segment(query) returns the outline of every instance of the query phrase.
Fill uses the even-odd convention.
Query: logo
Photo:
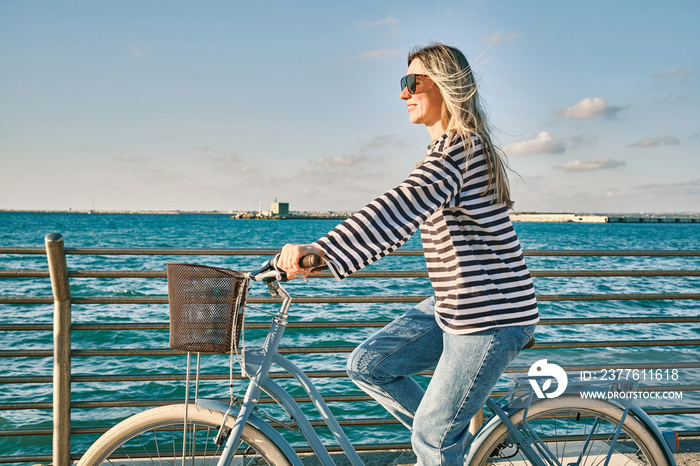
[[[535,376],[541,378],[537,380],[529,380],[537,397],[540,398],[554,398],[562,394],[565,390],[568,383],[568,379],[564,370],[559,365],[547,363],[545,358],[534,363],[530,368],[528,372],[528,376]],[[556,389],[550,393],[548,391],[552,384],[552,378],[556,380],[557,384]],[[539,386],[539,382],[543,380],[542,387]],[[544,380],[545,377],[549,377],[548,379]]]

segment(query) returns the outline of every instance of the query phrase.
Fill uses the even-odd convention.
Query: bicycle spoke
[[[557,418],[555,413],[554,418],[554,436],[557,437],[558,437],[557,430]],[[558,460],[559,456],[558,451],[559,442],[556,442],[555,445],[555,456]]]
[[[566,423],[566,432],[565,437],[568,438],[570,430],[571,420],[571,418],[569,418]],[[564,444],[562,450],[562,459],[565,457],[566,451],[567,442],[564,442]]]
[[[159,465],[162,466],[162,460],[160,452],[159,443],[156,438],[155,433],[153,433],[154,441],[156,449],[156,453],[159,461]]]

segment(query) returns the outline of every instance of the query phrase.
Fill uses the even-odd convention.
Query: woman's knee
[[[385,369],[391,369],[386,364],[381,364],[386,361],[386,355],[373,351],[366,347],[367,341],[356,348],[349,356],[346,366],[346,371],[350,379],[356,382],[362,382],[367,384],[374,385],[391,382],[396,379],[396,376]]]
[[[346,365],[346,372],[351,380],[356,381],[369,382],[370,374],[370,370],[368,365],[366,352],[361,345],[353,350],[348,359]]]

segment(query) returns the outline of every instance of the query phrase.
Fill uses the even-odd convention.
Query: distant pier
[[[607,221],[610,223],[700,223],[700,216],[695,216],[657,215],[610,215]]]
[[[614,214],[610,215],[594,214],[549,213],[527,213],[513,212],[510,216],[511,220],[515,222],[543,222],[566,223],[700,223],[700,214]]]
[[[583,214],[561,213],[523,213],[513,212],[509,215],[513,222],[537,222],[560,223],[605,223],[609,220],[607,216],[599,215]]]

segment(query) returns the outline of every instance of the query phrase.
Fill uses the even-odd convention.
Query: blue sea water
[[[311,242],[338,224],[332,220],[303,220],[283,221],[233,220],[225,215],[196,215],[33,213],[0,212],[0,246],[5,247],[43,247],[46,234],[60,231],[67,247],[268,248],[280,248],[287,242]],[[700,250],[700,224],[614,224],[516,223],[516,229],[525,249],[589,249]],[[560,364],[603,364],[622,369],[626,363],[657,364],[700,361],[698,346],[608,347],[525,351],[513,363],[525,367],[542,358]],[[534,278],[538,295],[652,293],[694,293],[700,289],[700,277],[588,277],[566,278]],[[700,340],[700,330],[696,324],[627,324],[621,325],[539,325],[537,342]],[[697,316],[699,307],[695,300],[629,301],[541,301],[541,318]],[[104,256],[68,255],[68,267],[75,270],[164,270],[166,261],[192,262],[250,271],[265,259],[259,256]],[[349,279],[339,282],[329,278],[318,278],[306,283],[298,279],[287,287],[295,296],[377,295],[408,296],[431,294],[428,279]],[[699,270],[699,257],[527,257],[530,270],[674,269]],[[6,409],[9,403],[50,403],[53,389],[49,383],[3,383],[0,398],[0,431],[11,432],[20,429],[46,429],[52,426],[50,409]],[[182,400],[184,384],[170,381],[125,382],[73,382],[73,404],[106,400]],[[73,357],[72,368],[74,376],[184,373],[183,357],[116,356],[112,357]],[[294,305],[291,320],[387,320],[398,316],[410,305],[394,304],[358,304]],[[73,349],[168,348],[168,331],[101,331],[73,331]],[[107,278],[72,278],[72,296],[163,296],[167,293],[165,279]],[[73,323],[127,322],[168,322],[167,305],[73,305]],[[291,347],[356,345],[372,333],[373,329],[342,328],[338,329],[288,330],[283,345]],[[3,357],[0,381],[19,376],[51,377],[52,358]],[[0,455],[51,455],[51,436],[0,436]],[[0,305],[0,324],[52,323],[53,315],[51,305]],[[72,413],[74,428],[111,425],[142,408],[75,408]],[[52,349],[52,333],[40,331],[0,331],[0,350]],[[46,278],[0,278],[0,296],[51,296],[50,286]],[[409,441],[407,431],[398,425],[347,430],[352,442],[392,443]],[[289,356],[305,370],[342,371],[347,353],[333,354],[296,354]],[[386,417],[386,413],[375,402],[331,403],[332,409],[342,418]],[[44,255],[0,255],[0,270],[48,269]],[[681,400],[643,400],[639,403],[646,408],[700,408],[699,391],[686,390]],[[699,415],[653,416],[663,429],[700,430]],[[370,268],[392,270],[424,270],[423,257],[387,257]],[[345,378],[314,379],[323,394],[362,394]],[[680,369],[675,380],[656,380],[650,385],[700,386],[700,370]],[[228,373],[228,357],[211,355],[203,360],[204,372]],[[207,396],[228,397],[228,382],[205,382],[200,389]],[[85,450],[95,435],[74,435],[72,451],[76,454]],[[246,330],[246,340],[253,346],[265,335],[259,330]],[[416,234],[403,248],[420,249],[420,242]],[[250,310],[248,320],[266,320],[265,315]],[[264,296],[268,290],[256,288],[250,294]],[[302,395],[299,388],[289,385],[292,395]],[[499,388],[505,388],[509,379],[505,375]]]

